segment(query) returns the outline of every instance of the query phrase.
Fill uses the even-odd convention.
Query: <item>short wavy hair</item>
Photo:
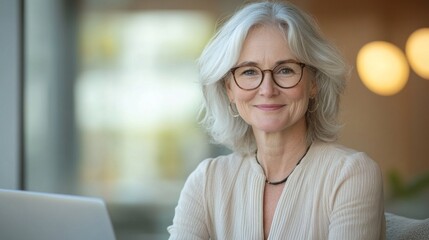
[[[227,21],[221,27],[204,49],[198,61],[204,101],[201,111],[202,116],[201,122],[216,143],[221,144],[235,151],[246,153],[254,152],[256,148],[255,139],[251,127],[240,117],[234,118],[229,112],[228,108],[230,103],[226,92],[225,81],[230,75],[229,71],[237,62],[245,39],[250,29],[259,25],[271,25],[276,26],[284,32],[290,48],[299,61],[311,66],[315,69],[315,81],[318,91],[314,100],[308,104],[314,111],[307,111],[306,115],[307,127],[307,140],[310,144],[314,139],[327,142],[335,141],[340,127],[338,120],[339,98],[345,87],[348,71],[348,66],[337,49],[325,39],[313,18],[290,3],[266,2],[258,2],[248,4],[238,11]]]

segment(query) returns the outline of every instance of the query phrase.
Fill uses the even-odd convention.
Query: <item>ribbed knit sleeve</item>
[[[207,166],[210,164],[209,160],[201,162],[196,170],[194,170],[187,180],[181,193],[178,204],[175,210],[175,215],[173,221],[173,225],[167,228],[170,234],[170,240],[206,240],[210,238],[206,224],[206,209],[204,196],[205,194],[205,187]]]
[[[332,175],[337,176],[333,186],[329,202],[329,206],[331,211],[329,218],[329,240],[341,240],[346,239],[351,240],[355,239],[357,240],[364,239],[368,240],[373,239],[384,239],[384,226],[383,195],[383,188],[381,172],[379,168],[369,157],[362,153],[356,153],[346,157],[348,158],[341,163],[341,167],[332,172]]]

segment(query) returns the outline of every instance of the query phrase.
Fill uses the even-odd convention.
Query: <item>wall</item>
[[[429,162],[426,150],[429,146],[429,106],[429,80],[424,80],[411,71],[408,84],[401,92],[393,96],[387,97],[379,96],[369,91],[362,83],[357,75],[355,64],[356,55],[361,47],[368,42],[379,40],[392,42],[405,51],[405,43],[409,35],[415,30],[422,27],[429,27],[429,18],[427,14],[429,7],[429,1],[413,0],[405,2],[396,0],[392,1],[379,0],[375,1],[348,1],[338,2],[330,0],[318,1],[294,1],[300,6],[311,12],[316,18],[325,34],[342,50],[348,61],[354,68],[342,104],[342,113],[341,117],[344,125],[340,141],[349,146],[366,152],[380,164],[386,179],[392,170],[397,170],[407,181],[429,171]]]

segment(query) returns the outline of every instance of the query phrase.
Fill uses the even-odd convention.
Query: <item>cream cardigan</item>
[[[380,239],[385,239],[385,223],[383,201],[383,191],[382,176],[378,165],[365,154],[334,144],[318,142],[312,144],[307,154],[292,173],[285,185],[274,214],[269,239],[289,239],[293,240],[310,239],[335,239],[340,240],[359,239],[363,240]],[[261,167],[257,162],[254,155],[244,156],[236,154],[204,160],[187,180],[181,194],[175,213],[172,226],[168,227],[171,240],[179,239],[190,240],[196,239],[245,240],[263,240],[263,197],[265,182],[265,176]]]

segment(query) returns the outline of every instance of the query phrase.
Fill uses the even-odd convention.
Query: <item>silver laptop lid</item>
[[[81,197],[66,195],[40,193],[12,190],[0,190],[0,239],[5,240],[92,240],[115,240],[115,238],[113,230],[106,206],[102,200],[95,198]]]

